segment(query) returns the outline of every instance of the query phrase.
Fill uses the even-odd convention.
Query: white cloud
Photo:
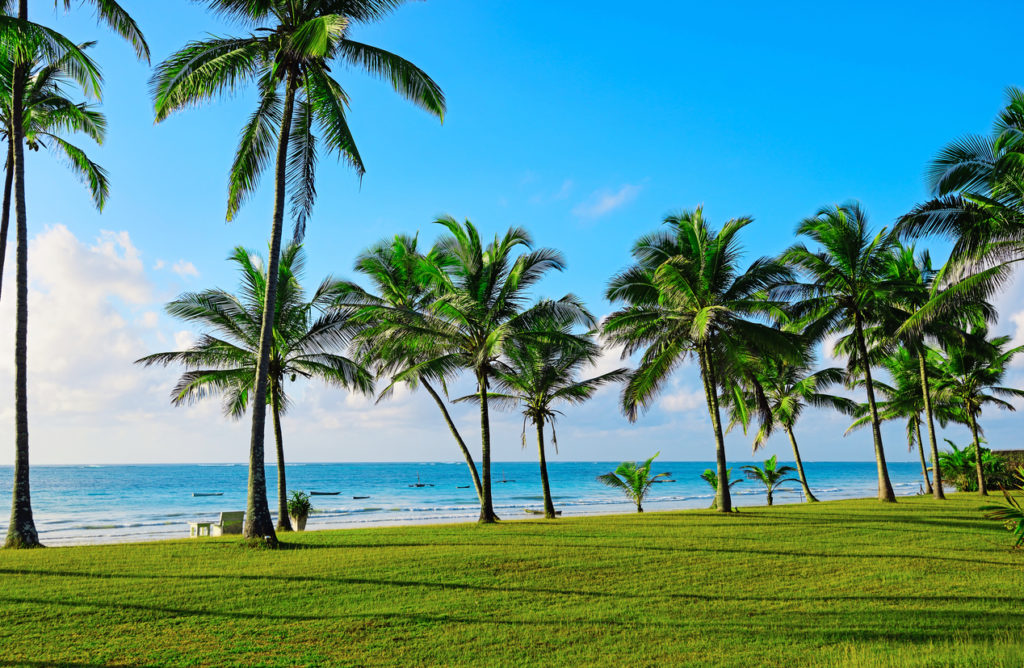
[[[684,387],[674,392],[664,395],[659,403],[664,410],[671,412],[685,412],[698,409],[706,409],[706,398],[703,391],[694,390]]]
[[[589,199],[578,204],[572,211],[574,215],[585,218],[595,218],[603,216],[624,206],[635,199],[642,189],[642,185],[625,184],[616,191],[602,190],[594,192]]]
[[[180,260],[172,266],[172,271],[183,278],[192,277],[197,278],[200,274],[197,268],[190,262],[184,260]]]

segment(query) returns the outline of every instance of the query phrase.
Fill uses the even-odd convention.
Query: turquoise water
[[[200,465],[36,466],[32,472],[32,494],[35,519],[43,544],[53,545],[148,540],[188,536],[188,522],[214,520],[221,511],[244,510],[248,468],[243,464]],[[339,527],[468,521],[477,518],[480,508],[472,487],[465,463],[300,463],[288,465],[288,490],[340,492],[338,496],[313,496],[316,511],[310,518],[306,530]],[[634,511],[617,491],[606,487],[595,478],[615,468],[616,462],[551,462],[549,470],[555,505],[565,516]],[[655,472],[669,471],[674,482],[654,485],[644,506],[647,511],[708,507],[712,490],[698,477],[711,462],[656,462]],[[543,508],[537,463],[493,463],[495,511],[504,519],[526,519],[525,508]],[[874,462],[823,462],[805,464],[810,486],[820,499],[873,497],[878,487]],[[919,463],[890,462],[890,475],[897,495],[918,494],[922,481]],[[746,479],[732,489],[737,506],[764,505],[764,490]],[[0,521],[6,522],[10,511],[12,467],[0,467]],[[271,510],[276,510],[276,466],[266,466]],[[788,491],[776,493],[776,503],[800,502],[801,496],[793,484]],[[223,496],[193,497],[193,493],[219,493]],[[417,479],[428,487],[413,487]]]

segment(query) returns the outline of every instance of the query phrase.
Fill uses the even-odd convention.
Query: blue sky
[[[397,231],[436,235],[430,221],[442,212],[471,219],[489,235],[523,224],[541,245],[562,249],[570,268],[542,283],[544,296],[575,292],[600,316],[612,308],[602,298],[606,279],[628,263],[630,243],[671,211],[702,205],[714,224],[745,214],[757,219],[743,237],[750,256],[776,253],[791,243],[794,225],[822,205],[858,198],[878,225],[887,224],[925,196],[924,164],[944,143],[966,132],[985,132],[1024,65],[1014,40],[998,38],[998,26],[1019,24],[1024,10],[1005,3],[888,3],[650,3],[634,14],[611,2],[563,2],[431,0],[410,3],[381,24],[353,28],[353,38],[393,50],[422,66],[447,92],[449,111],[443,125],[397,97],[385,84],[340,66],[335,72],[353,98],[350,123],[369,171],[361,183],[351,171],[324,158],[319,169],[319,202],[307,232],[310,282],[328,273],[347,277],[356,252]],[[84,10],[55,15],[48,3],[33,3],[34,16],[76,40],[99,39],[95,54],[106,75],[103,109],[110,119],[109,139],[89,153],[110,171],[113,197],[102,215],[91,209],[85,190],[47,155],[31,154],[28,164],[30,234],[34,237],[33,424],[35,462],[243,461],[246,427],[220,419],[217,405],[173,410],[164,404],[174,374],[133,368],[131,359],[188,340],[185,328],[161,315],[161,305],[181,291],[236,284],[226,256],[234,245],[263,249],[270,225],[270,181],[230,224],[224,222],[227,173],[241,124],[252,108],[252,91],[154,124],[147,84],[150,70]],[[286,424],[293,460],[452,460],[459,456],[425,396],[407,396],[377,407],[333,391],[296,388],[302,401]],[[660,449],[666,459],[710,459],[710,430],[693,372],[681,372],[662,403],[633,427],[616,413],[614,391],[564,418],[560,433],[562,459],[641,459]],[[124,0],[149,39],[155,63],[194,37],[240,32],[214,18],[199,4],[175,0]],[[871,459],[867,433],[841,438],[845,421],[813,413],[801,431],[808,459]],[[533,458],[519,447],[519,419],[511,414],[498,420],[497,459]],[[1016,334],[1017,287],[1004,300],[1002,331]],[[889,458],[908,459],[900,427],[887,430]],[[1017,417],[990,416],[990,438],[1009,437]],[[731,458],[748,459],[750,441],[735,433],[728,438]],[[788,444],[773,441],[766,452],[788,459]],[[8,323],[13,300],[5,295],[0,314]],[[0,384],[11,376],[7,360],[0,363]],[[474,416],[466,410],[459,421],[474,431]],[[11,337],[0,328],[0,346]]]

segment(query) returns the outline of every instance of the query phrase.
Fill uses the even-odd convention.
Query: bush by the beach
[[[955,495],[946,503],[919,496],[881,507],[874,499],[748,508],[730,516],[704,510],[513,522],[288,533],[281,550],[247,550],[239,538],[209,538],[129,545],[75,547],[0,553],[0,648],[10,665],[667,665],[1024,666],[1024,553],[1012,550],[1003,525],[984,518],[977,495]]]

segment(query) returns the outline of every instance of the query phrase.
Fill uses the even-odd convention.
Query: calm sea
[[[248,468],[243,464],[200,465],[35,466],[32,471],[32,497],[35,521],[43,544],[52,545],[153,540],[188,536],[188,522],[214,520],[221,511],[244,510]],[[306,529],[474,520],[480,510],[465,463],[301,463],[288,465],[288,490],[339,492],[337,496],[313,496],[315,510]],[[595,477],[614,469],[617,462],[551,462],[549,472],[555,504],[565,515],[631,512],[620,493],[601,484]],[[645,511],[707,507],[712,499],[711,490],[699,477],[711,462],[656,462],[655,472],[670,471],[673,482],[654,485],[645,504]],[[495,511],[504,519],[527,519],[526,508],[543,508],[536,462],[493,463]],[[878,487],[874,462],[824,462],[804,464],[812,489],[821,500],[874,496]],[[897,495],[918,494],[922,481],[919,463],[892,462],[889,472]],[[732,489],[736,506],[764,505],[763,489],[746,479]],[[0,467],[0,528],[5,532],[10,510],[12,467]],[[276,466],[266,466],[271,510],[276,510]],[[795,485],[788,485],[790,491],[776,493],[776,503],[800,502],[801,496]],[[192,496],[196,494],[222,493],[222,496]]]

